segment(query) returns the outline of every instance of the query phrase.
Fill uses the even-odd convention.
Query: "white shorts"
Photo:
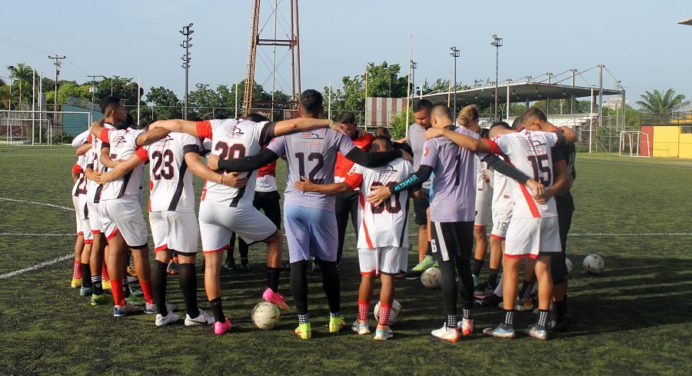
[[[474,228],[485,228],[489,223],[491,215],[491,209],[490,205],[492,200],[493,192],[486,183],[485,189],[476,191],[475,205],[476,211],[474,223]]]
[[[92,202],[92,200],[86,199],[87,215],[90,230],[91,230],[92,234],[99,234],[104,232],[103,226],[101,220],[101,215],[100,204]]]
[[[561,247],[559,235],[558,217],[533,218],[512,218],[508,227],[505,248],[505,257],[516,258],[530,257],[535,259],[540,255],[556,253],[561,252]]]
[[[203,252],[208,253],[220,252],[228,248],[231,236],[231,233],[235,233],[249,245],[257,242],[264,241],[276,233],[278,229],[274,223],[263,214],[252,206],[246,206],[230,207],[213,202],[201,201],[199,212],[199,226]]]
[[[78,197],[72,196],[73,204],[75,209],[76,227],[76,235],[78,236],[82,235],[84,238],[86,244],[90,244],[93,243],[93,235],[91,231],[89,222],[88,222],[85,195],[79,195]]]
[[[159,211],[149,212],[149,218],[155,250],[155,252],[171,249],[181,253],[193,254],[196,253],[199,236],[199,227],[195,212]]]
[[[358,255],[361,275],[368,275],[372,274],[379,275],[380,273],[391,274],[398,274],[406,271],[408,262],[408,248],[400,247],[380,247],[375,249],[361,248],[358,249]]]
[[[147,229],[142,214],[141,205],[139,201],[124,199],[110,199],[112,200],[101,201],[99,207],[101,218],[102,226],[107,239],[110,240],[120,232],[129,248],[139,248],[147,245]]]
[[[492,219],[493,225],[491,233],[491,237],[499,238],[504,239],[507,233],[507,229],[512,217],[512,213],[513,203],[510,201],[503,200],[499,201],[493,202],[492,211]]]

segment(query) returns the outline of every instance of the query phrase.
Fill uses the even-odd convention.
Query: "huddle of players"
[[[283,156],[290,167],[284,205],[284,219],[290,259],[291,286],[299,321],[295,334],[303,339],[311,338],[306,271],[309,258],[319,263],[330,311],[329,333],[337,332],[347,326],[340,312],[340,282],[337,266],[339,239],[334,196],[358,189],[358,249],[362,278],[359,293],[359,316],[352,328],[360,334],[370,333],[367,319],[375,275],[381,276],[380,313],[375,340],[385,340],[394,336],[387,322],[393,299],[393,276],[406,271],[407,247],[407,202],[409,193],[435,173],[430,213],[432,232],[431,249],[442,270],[443,299],[448,318],[442,328],[431,333],[444,340],[457,341],[455,269],[462,281],[463,319],[458,323],[464,336],[474,331],[471,311],[473,288],[470,265],[475,194],[473,152],[492,151],[498,154],[502,144],[478,140],[478,134],[454,126],[449,109],[441,104],[429,109],[433,127],[428,132],[420,168],[416,173],[387,136],[374,137],[369,154],[353,145],[354,133],[342,124],[332,125],[322,118],[322,95],[309,89],[300,98],[301,118],[272,123],[257,118],[202,121],[167,120],[153,123],[146,132],[126,127],[123,107],[115,97],[104,107],[105,121],[90,127],[91,145],[82,163],[88,191],[77,200],[79,219],[87,218],[93,239],[91,255],[108,245],[107,261],[116,317],[141,311],[127,300],[123,291],[124,254],[131,250],[145,299],[145,313],[157,313],[156,326],[172,323],[179,318],[165,302],[166,270],[170,250],[179,255],[180,281],[186,305],[186,325],[212,324],[215,334],[222,334],[232,328],[221,307],[220,274],[223,253],[233,232],[249,244],[261,241],[267,243],[268,287],[262,298],[282,308],[288,308],[278,290],[281,241],[277,226],[252,206],[257,170]],[[197,307],[194,261],[198,235],[190,171],[206,180],[199,215],[199,229],[205,261],[205,286],[213,317]],[[150,161],[150,222],[155,245],[156,262],[150,284],[146,231],[139,202],[143,162]],[[491,167],[534,189],[533,196],[546,201],[551,193],[535,180],[543,179],[532,172],[533,179],[493,155],[479,154]],[[355,163],[343,181],[334,182],[336,154]],[[518,251],[538,256],[539,263],[548,256],[538,254],[539,239],[529,236],[530,251]],[[201,161],[202,139],[208,139],[207,167]],[[93,286],[92,304],[103,303],[102,293]],[[99,274],[101,263],[96,263],[97,268],[81,268],[92,275]],[[547,143],[564,142],[564,137],[544,137]],[[527,232],[539,233],[540,219]],[[535,203],[524,187],[525,201]]]

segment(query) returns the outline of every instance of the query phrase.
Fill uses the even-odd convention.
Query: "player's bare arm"
[[[295,118],[293,119],[283,120],[276,123],[274,129],[274,137],[295,133],[330,127],[334,130],[346,134],[347,132],[347,127],[342,124],[334,122],[328,119],[306,118]]]
[[[97,172],[94,171],[92,167],[93,166],[88,166],[85,171],[85,175],[87,179],[98,182],[100,178],[101,173]]]
[[[438,137],[444,137],[448,139],[461,147],[462,147],[473,152],[483,152],[490,153],[491,149],[490,145],[482,139],[476,139],[453,131],[453,130],[445,128],[440,128],[430,127],[424,134],[426,140]]]
[[[92,147],[92,145],[90,144],[83,144],[75,149],[75,152],[77,156],[83,155],[87,153]]]
[[[167,136],[171,132],[165,128],[154,128],[156,129],[148,128],[150,129],[138,135],[135,141],[137,146],[143,146],[151,144]]]
[[[155,129],[160,128],[166,129],[171,132],[179,132],[186,133],[195,137],[198,137],[196,123],[195,121],[190,121],[179,119],[175,119],[171,120],[163,120],[157,121],[151,124],[149,128],[151,130]]]
[[[101,164],[108,168],[114,168],[121,162],[110,158],[110,149],[111,148],[103,146],[101,151],[101,155],[99,156],[99,160]]]
[[[542,204],[548,202],[552,197],[566,193],[570,189],[572,182],[571,176],[568,172],[567,165],[564,159],[553,163],[553,169],[555,176],[555,180],[552,186],[545,188],[542,194],[536,196],[535,198],[538,203]]]
[[[414,190],[420,188],[424,182],[428,180],[432,174],[433,168],[427,165],[421,164],[418,170],[403,181],[401,183],[385,185],[372,189],[371,193],[368,197],[369,202],[374,205],[378,205],[388,199],[393,194],[405,190]]]
[[[184,157],[190,171],[195,175],[201,178],[234,188],[241,188],[245,186],[247,182],[247,177],[242,177],[237,173],[221,174],[214,171],[209,168],[201,161],[198,153],[187,152]]]
[[[343,182],[339,183],[327,184],[317,184],[313,182],[309,179],[305,177],[301,177],[301,181],[295,183],[296,188],[303,192],[316,192],[325,194],[330,195],[335,195],[343,193],[350,192],[353,190],[349,185]]]
[[[111,171],[102,174],[99,180],[100,184],[105,184],[108,182],[116,180],[125,175],[131,171],[135,168],[143,164],[144,162],[136,153],[132,157],[124,161],[120,161],[115,165]],[[102,161],[105,157],[102,154]],[[110,159],[106,155],[105,158]]]

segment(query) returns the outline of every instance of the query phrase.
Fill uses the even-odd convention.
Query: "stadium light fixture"
[[[491,36],[493,40],[490,44],[496,48],[496,69],[495,90],[495,94],[494,115],[494,120],[498,122],[498,95],[499,73],[499,49],[503,44],[503,38],[498,37],[495,33]]]
[[[183,62],[182,67],[185,71],[185,95],[184,102],[183,119],[187,119],[188,111],[188,83],[189,71],[190,63],[191,59],[189,51],[190,47],[192,47],[191,40],[192,40],[191,35],[195,32],[191,29],[194,23],[190,23],[186,26],[183,26],[179,32],[186,37],[180,45],[185,50],[184,54],[181,58]]]
[[[450,56],[452,56],[454,60],[454,84],[453,107],[453,120],[457,119],[456,118],[457,104],[457,60],[460,56],[460,50],[459,50],[454,46],[450,48]]]

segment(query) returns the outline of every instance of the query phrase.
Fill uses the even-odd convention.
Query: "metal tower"
[[[289,108],[295,108],[301,91],[300,51],[299,32],[298,0],[253,0],[253,9],[251,19],[250,37],[248,62],[244,93],[244,114],[248,114],[259,105],[270,107],[273,118],[275,106],[280,103],[285,105],[286,101],[276,101],[273,95],[277,89],[277,59],[276,52],[278,47],[287,47],[291,62],[291,87],[285,89],[290,98]],[[253,90],[257,60],[258,47],[271,45],[273,56],[271,64],[266,64],[270,71],[272,82],[272,98],[269,102],[265,101],[260,102],[253,98]],[[262,3],[269,3],[270,14],[261,27],[260,10]],[[265,27],[273,21],[273,34],[271,38],[263,38]],[[277,26],[278,22],[287,23],[291,25],[281,25],[281,30],[286,35],[282,38],[277,36]],[[283,8],[289,7],[290,22],[286,22],[285,9],[279,9],[280,3]],[[285,56],[279,64],[284,60],[289,56]]]

